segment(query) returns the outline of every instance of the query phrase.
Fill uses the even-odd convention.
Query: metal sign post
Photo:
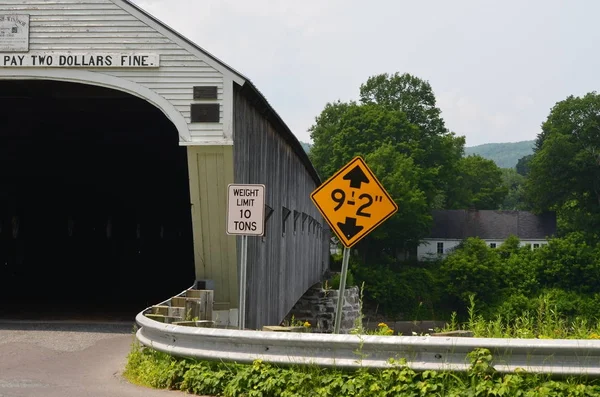
[[[240,283],[239,294],[239,305],[238,322],[238,326],[240,330],[244,329],[245,325],[246,292],[246,285],[247,259],[247,255],[248,235],[241,235],[240,258],[240,274],[239,279]]]
[[[338,300],[337,304],[335,321],[334,326],[334,334],[339,334],[342,320],[342,312],[344,301],[345,286],[348,270],[349,257],[350,253],[350,248],[344,247],[343,253],[342,270],[340,280],[340,284],[338,294]]]
[[[256,184],[229,184],[228,190],[227,235],[241,235],[240,254],[239,281],[239,301],[238,326],[240,330],[245,329],[246,293],[247,269],[248,247],[248,236],[260,236],[264,235],[264,208],[265,186]]]
[[[344,295],[350,251],[351,247],[399,210],[398,206],[383,187],[361,157],[356,157],[337,172],[310,195],[312,200],[345,247],[344,251],[334,332],[339,333],[341,324]]]

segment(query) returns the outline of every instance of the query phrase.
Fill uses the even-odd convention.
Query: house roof
[[[274,109],[268,102],[266,98],[249,79],[207,51],[140,7],[135,4],[130,0],[111,0],[116,4],[121,3],[133,9],[139,13],[150,22],[155,24],[166,30],[176,37],[182,43],[186,44],[196,51],[208,57],[237,78],[233,80],[242,86],[242,93],[252,99],[265,118],[271,121],[278,132],[290,145],[293,150],[298,156],[317,185],[320,185],[321,180],[317,172],[297,137],[293,133]]]
[[[545,239],[555,234],[556,230],[556,214],[551,212],[537,215],[527,211],[505,211],[483,210],[435,210],[433,214],[433,226],[429,238],[448,239],[464,239],[470,237],[478,237],[484,239],[494,239],[503,240],[514,234],[521,239]]]

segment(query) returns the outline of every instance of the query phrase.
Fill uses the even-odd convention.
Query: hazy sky
[[[598,25],[600,1],[590,0],[451,0],[301,0],[133,0],[138,5],[253,81],[300,140],[309,141],[308,129],[328,101],[357,99],[359,87],[370,76],[381,73],[408,72],[431,82],[448,129],[467,137],[467,147],[490,142],[507,142],[534,139],[553,105],[569,95],[581,95],[598,89],[600,78],[600,29]]]

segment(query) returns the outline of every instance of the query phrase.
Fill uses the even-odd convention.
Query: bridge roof
[[[545,239],[555,234],[556,230],[556,213],[546,213],[537,215],[527,211],[505,211],[483,210],[435,210],[433,214],[433,228],[428,238],[449,239],[464,239],[470,237],[476,237],[489,240],[503,240],[513,235],[523,239]]]

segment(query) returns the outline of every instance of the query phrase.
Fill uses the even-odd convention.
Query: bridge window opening
[[[286,231],[286,226],[287,220],[289,217],[291,213],[291,211],[285,207],[283,205],[282,208],[282,237],[285,237]]]
[[[305,213],[303,211],[302,216],[302,221],[301,228],[302,234],[304,234],[306,221],[309,216]]]
[[[123,315],[130,319],[138,312],[192,285],[194,281],[193,245],[186,148],[180,147],[177,129],[160,110],[142,99],[117,91],[88,85],[42,80],[28,81],[0,80],[0,226],[0,317],[105,316],[112,318]]]
[[[294,211],[293,225],[293,231],[295,236],[297,233],[297,229],[298,219],[301,213],[295,210]]]
[[[268,222],[274,212],[274,209],[267,205],[265,205],[265,212],[264,229],[264,233],[262,237],[262,242],[265,242],[266,240],[268,229]]]

